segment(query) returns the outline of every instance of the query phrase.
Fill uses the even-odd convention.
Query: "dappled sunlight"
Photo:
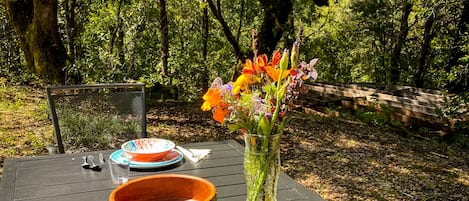
[[[375,158],[369,158],[367,161],[370,166],[376,168],[381,168],[382,164],[378,162]]]
[[[367,145],[358,141],[357,141],[353,139],[347,139],[343,137],[339,137],[335,143],[335,147],[336,146],[340,148],[351,149],[361,147],[367,147]]]
[[[348,194],[343,192],[345,192],[343,187],[337,186],[332,185],[332,181],[326,181],[316,175],[311,175],[310,173],[307,178],[301,179],[297,181],[310,188],[314,188],[316,193],[319,193],[323,199],[330,200],[343,200],[343,199],[348,197]]]
[[[461,184],[466,186],[469,187],[469,172],[466,167],[466,170],[464,170],[460,168],[453,168],[449,171],[452,172],[454,174],[458,175],[457,181],[461,183]]]
[[[238,134],[232,134],[222,126],[211,120],[211,113],[204,113],[199,109],[201,105],[192,103],[161,103],[151,108],[147,113],[147,132],[149,137],[167,138],[178,143],[184,143],[221,140],[232,139]]]
[[[460,164],[462,159],[454,158],[446,158],[434,153],[440,151],[427,142],[403,138],[396,133],[357,123],[349,123],[355,121],[337,121],[337,117],[325,118],[310,118],[306,115],[295,114],[291,126],[286,129],[285,141],[289,148],[284,150],[289,153],[282,157],[285,172],[319,194],[327,200],[418,200],[428,198],[435,200],[458,200],[463,192],[469,192],[468,186],[463,186],[467,180],[467,173],[463,173],[461,168],[454,169],[452,174],[448,169],[456,164]],[[302,120],[296,122],[296,118]],[[466,163],[464,169],[468,168]]]
[[[403,166],[391,165],[387,167],[390,169],[390,170],[399,174],[411,174],[412,172],[413,171],[408,168]]]
[[[317,144],[313,143],[314,142],[302,141],[299,146],[300,146],[300,148],[311,151],[315,151],[318,147]]]

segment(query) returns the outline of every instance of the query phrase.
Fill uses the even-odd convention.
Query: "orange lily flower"
[[[217,105],[221,102],[221,99],[222,97],[218,88],[209,88],[205,95],[203,97],[204,102],[201,108],[203,111],[207,111],[211,109],[213,107]]]
[[[245,74],[256,74],[256,71],[254,65],[250,59],[247,59],[242,70],[242,73]]]
[[[271,66],[274,67],[278,64],[282,56],[279,51],[280,50],[276,50],[273,55],[272,58]]]
[[[255,69],[257,73],[264,72],[265,70],[265,65],[266,67],[268,60],[267,62],[267,57],[264,53],[263,55],[258,56],[256,59]]]
[[[278,80],[280,73],[280,69],[275,68],[271,66],[266,66],[265,71],[266,69],[266,71],[270,78],[271,77],[274,81],[278,81]],[[285,79],[290,73],[290,70],[284,70],[284,71],[282,75],[281,80]]]
[[[243,67],[242,73],[245,74],[255,74],[260,73],[265,71],[265,67],[267,64],[267,56],[264,54],[255,58],[255,63],[254,63],[249,59],[247,59]]]
[[[222,124],[223,124],[225,116],[230,113],[230,110],[228,110],[228,104],[224,102],[220,102],[218,106],[216,108],[213,113],[213,119],[218,122]]]

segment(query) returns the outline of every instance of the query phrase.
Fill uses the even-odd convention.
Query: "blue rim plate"
[[[151,162],[140,162],[132,161],[130,162],[130,166],[131,168],[140,169],[145,169],[158,168],[168,166],[179,162],[183,159],[183,155],[177,150],[173,150],[161,159],[157,161]],[[124,150],[120,149],[120,150],[115,151],[110,155],[110,159],[116,162],[122,162],[122,159],[123,160],[121,156],[125,153]]]

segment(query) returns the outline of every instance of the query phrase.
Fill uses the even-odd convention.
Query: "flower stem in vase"
[[[246,143],[244,164],[247,189],[247,201],[276,201],[276,194],[280,168],[280,164],[279,145],[281,134],[270,135],[269,137],[260,135],[250,134],[245,134],[245,141]],[[268,145],[267,148],[263,146],[266,141]]]

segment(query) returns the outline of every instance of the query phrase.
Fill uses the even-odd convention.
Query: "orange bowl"
[[[124,151],[132,157],[131,161],[144,162],[149,162],[156,161],[168,154],[171,150],[175,148],[175,143],[169,140],[156,138],[140,138],[142,139],[137,139],[125,142],[121,147]]]
[[[207,180],[199,177],[189,175],[175,174],[161,174],[159,175],[148,176],[133,180],[122,185],[113,190],[109,197],[109,201],[153,201],[157,200],[178,201],[184,201],[188,200],[197,201],[216,201],[216,190],[214,185]]]

